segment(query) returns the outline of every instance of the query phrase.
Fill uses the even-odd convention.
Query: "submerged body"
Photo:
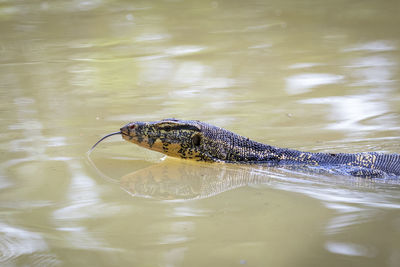
[[[122,127],[120,133],[124,139],[143,147],[163,153],[169,156],[200,161],[278,165],[297,165],[328,170],[335,170],[339,173],[363,177],[379,177],[400,176],[400,154],[385,154],[372,152],[351,154],[347,153],[313,153],[284,148],[280,148],[260,143],[221,128],[203,122],[171,119],[166,119],[161,121],[149,122],[132,122]]]

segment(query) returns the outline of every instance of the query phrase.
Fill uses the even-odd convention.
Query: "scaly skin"
[[[229,131],[203,122],[171,119],[166,119],[161,121],[149,122],[132,122],[121,128],[122,138],[143,147],[163,153],[169,156],[200,161],[278,165],[298,165],[319,168],[337,173],[363,177],[383,177],[400,176],[400,154],[362,153],[351,154],[345,153],[313,153],[275,147],[257,142]]]

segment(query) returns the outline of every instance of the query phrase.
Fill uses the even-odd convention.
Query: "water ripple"
[[[338,254],[349,256],[356,256],[373,257],[377,254],[374,250],[370,249],[365,246],[360,245],[351,243],[333,242],[328,242],[325,244],[325,248],[329,251],[333,253]]]
[[[16,258],[22,255],[27,255],[32,254],[36,252],[43,252],[48,250],[48,246],[39,233],[32,232],[18,228],[13,227],[3,223],[0,223],[0,234],[1,232],[0,241],[0,262],[6,262]]]
[[[286,85],[285,90],[289,95],[293,95],[300,94],[308,92],[313,88],[318,86],[330,84],[334,84],[339,82],[345,78],[341,75],[338,75],[322,73],[305,73],[291,76],[286,79]]]
[[[377,40],[370,42],[362,43],[351,46],[348,48],[343,49],[343,52],[366,51],[375,52],[389,51],[392,51],[397,49],[395,45],[392,42],[383,40]]]

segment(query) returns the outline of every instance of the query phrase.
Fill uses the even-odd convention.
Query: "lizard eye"
[[[201,138],[199,134],[196,134],[192,136],[192,142],[194,146],[199,146],[200,144]]]

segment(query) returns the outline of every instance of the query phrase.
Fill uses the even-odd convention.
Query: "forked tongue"
[[[103,137],[92,146],[88,153],[90,154],[95,147],[102,141],[107,138],[114,135],[121,134],[123,133],[120,131],[118,132],[111,133]]]

